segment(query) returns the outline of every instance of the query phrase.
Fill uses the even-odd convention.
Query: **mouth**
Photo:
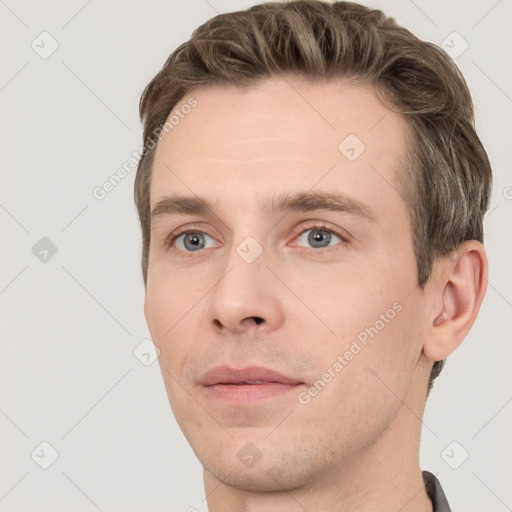
[[[242,369],[237,369],[226,366],[220,366],[214,368],[203,375],[199,382],[203,386],[208,398],[229,405],[236,406],[251,405],[264,401],[281,397],[305,383],[295,378],[284,375],[274,370],[265,367],[253,366]]]

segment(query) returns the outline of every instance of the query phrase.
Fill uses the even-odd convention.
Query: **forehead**
[[[396,175],[401,157],[405,154],[407,124],[401,116],[392,112],[381,102],[372,86],[341,80],[318,83],[305,82],[289,76],[262,80],[248,87],[240,87],[220,85],[198,88],[187,95],[174,109],[172,128],[162,134],[155,156],[151,188],[151,204],[155,203],[161,196],[175,193],[217,196],[220,202],[224,200],[237,201],[241,207],[252,199],[251,194],[264,196],[266,191],[290,191],[309,190],[318,185],[324,189],[340,190],[361,200],[378,201],[388,196],[398,202]],[[182,108],[186,103],[196,105],[192,108]]]

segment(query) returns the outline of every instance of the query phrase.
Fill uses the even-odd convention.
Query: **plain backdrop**
[[[218,13],[250,7],[254,1],[214,0],[164,1],[0,0],[0,155],[1,161],[0,220],[2,235],[0,270],[1,341],[0,378],[0,511],[169,511],[206,510],[201,467],[173,419],[157,362],[150,364],[143,308],[144,289],[140,269],[140,232],[133,199],[134,170],[101,200],[92,194],[142,145],[138,103],[141,92],[174,48],[189,38],[194,28]],[[487,512],[512,510],[512,442],[511,329],[512,184],[511,165],[512,77],[510,63],[512,4],[510,0],[447,1],[378,0],[363,2],[382,9],[423,39],[449,48],[466,78],[474,97],[478,131],[494,164],[494,193],[485,224],[490,271],[488,292],[478,320],[460,349],[450,358],[427,403],[421,447],[421,466],[438,475],[454,511]]]

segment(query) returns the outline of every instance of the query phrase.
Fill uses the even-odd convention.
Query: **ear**
[[[485,250],[482,244],[475,240],[469,240],[461,244],[448,256],[441,259],[437,264],[429,292],[432,296],[431,323],[428,328],[429,332],[425,340],[423,351],[427,358],[433,361],[438,361],[444,359],[456,350],[468,333],[476,318],[486,292],[488,275],[488,264]]]

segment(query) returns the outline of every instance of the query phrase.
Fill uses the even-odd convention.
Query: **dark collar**
[[[451,512],[451,509],[449,505],[443,490],[439,481],[436,476],[428,471],[422,471],[422,474],[425,485],[426,491],[428,495],[432,502],[433,508],[433,512]]]

